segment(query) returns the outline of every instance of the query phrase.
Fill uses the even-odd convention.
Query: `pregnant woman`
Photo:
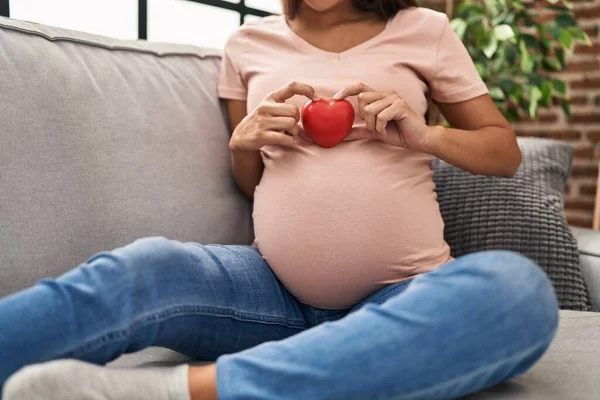
[[[558,306],[551,283],[536,263],[516,253],[501,250],[478,252],[453,259],[443,236],[444,227],[434,189],[431,162],[434,156],[475,174],[512,176],[520,165],[521,155],[512,129],[494,105],[467,52],[443,14],[417,7],[409,0],[285,0],[285,13],[244,25],[228,39],[224,54],[218,95],[227,100],[232,129],[230,145],[234,178],[243,193],[254,201],[255,242],[250,246],[205,245],[159,237],[142,238],[115,250],[99,252],[68,273],[0,300],[0,385],[4,383],[4,400],[120,399],[125,400],[360,399],[439,399],[460,397],[517,376],[531,367],[548,348],[558,325]],[[307,100],[348,99],[355,109],[355,120],[348,136],[332,147],[320,147],[301,125],[300,109]],[[150,346],[163,346],[209,363],[205,365],[124,369],[100,367],[118,356]],[[425,125],[429,97],[435,101],[453,128]]]

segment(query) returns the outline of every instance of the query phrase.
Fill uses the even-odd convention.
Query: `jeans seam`
[[[456,383],[466,378],[472,377],[488,369],[517,358],[521,357],[525,354],[531,353],[542,345],[547,343],[552,340],[555,332],[554,330],[543,339],[528,347],[492,363],[489,363],[472,371],[438,384],[432,387],[412,392],[413,393],[405,394],[393,398],[393,400],[404,400],[421,398],[425,394],[439,390],[445,387]]]
[[[227,318],[232,318],[241,321],[268,324],[276,324],[285,326],[289,328],[298,329],[306,328],[305,324],[301,323],[290,323],[290,321],[282,318],[259,315],[255,314],[238,312],[230,309],[213,307],[199,306],[177,306],[154,312],[148,315],[144,315],[132,323],[127,327],[103,333],[85,344],[67,352],[64,356],[76,356],[86,352],[93,351],[108,343],[125,337],[135,330],[145,326],[151,322],[161,322],[175,317],[197,315],[206,315]]]
[[[289,291],[283,284],[279,279],[268,263],[264,258],[260,252],[260,250],[251,246],[243,245],[229,245],[215,244],[211,246],[219,247],[231,252],[233,254],[249,269],[252,267],[246,258],[239,250],[240,247],[256,252],[257,254],[262,260],[266,265],[276,283],[281,291],[292,299],[298,304],[298,301]],[[306,319],[298,321],[299,326],[304,328],[308,328],[309,326],[308,320]],[[289,319],[285,319],[284,322],[289,322]]]
[[[411,278],[399,282],[390,284],[381,289],[382,290],[388,289],[390,290],[386,291],[377,295],[370,299],[369,298],[369,302],[364,305],[375,302],[388,295],[388,291],[392,290],[392,286],[397,284],[401,282],[403,284],[409,283],[415,278]]]

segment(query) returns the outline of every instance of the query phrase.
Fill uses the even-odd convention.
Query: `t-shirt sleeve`
[[[436,64],[433,77],[429,80],[430,89],[433,100],[444,103],[454,103],[468,100],[475,97],[485,94],[489,92],[485,84],[478,73],[470,56],[466,48],[450,25],[448,18],[444,16],[444,25],[438,45],[437,49]]]
[[[243,36],[240,32],[234,32],[227,41],[224,48],[218,85],[218,95],[220,98],[247,101],[247,86],[242,76],[240,69],[242,67],[241,60],[244,51]]]

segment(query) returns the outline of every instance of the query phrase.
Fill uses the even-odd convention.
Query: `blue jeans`
[[[148,236],[111,251],[98,252],[76,268],[56,279],[45,279],[30,288],[0,300],[0,386],[13,372],[25,365],[60,358],[75,358],[103,365],[124,353],[134,352],[150,346],[164,346],[200,360],[217,360],[218,393],[221,400],[254,399],[435,399],[460,397],[523,373],[538,360],[550,344],[558,325],[558,307],[554,291],[544,272],[529,259],[509,251],[488,251],[462,256],[430,272],[406,281],[386,286],[349,309],[323,310],[298,302],[278,280],[255,247],[206,245]]]

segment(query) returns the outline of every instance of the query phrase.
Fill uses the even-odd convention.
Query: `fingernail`
[[[339,97],[339,93],[336,93],[333,97],[333,99],[338,99]]]

